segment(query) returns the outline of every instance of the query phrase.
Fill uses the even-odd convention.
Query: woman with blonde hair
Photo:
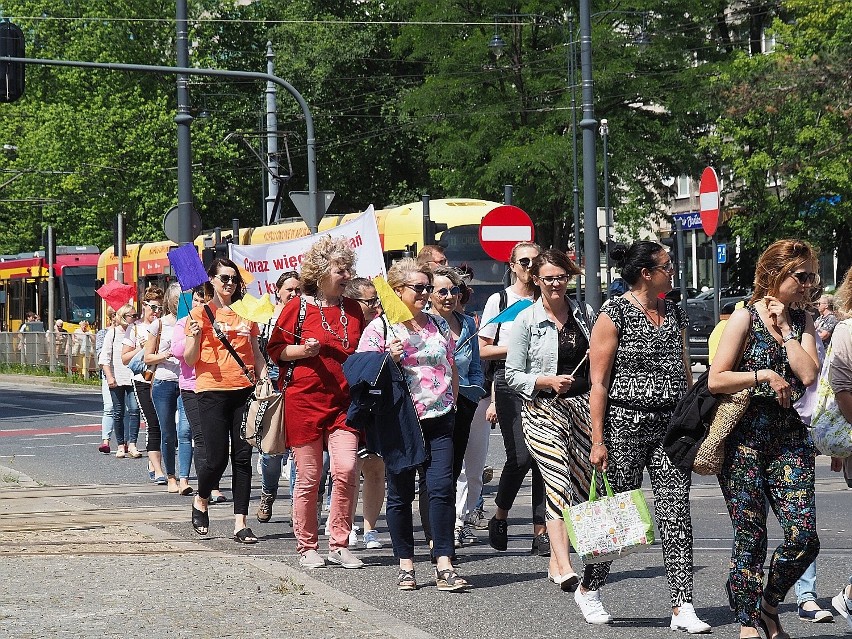
[[[343,373],[343,362],[354,352],[364,326],[363,314],[358,303],[345,297],[346,288],[353,275],[355,256],[346,239],[323,236],[304,255],[300,280],[303,295],[284,306],[269,340],[268,351],[271,360],[280,366],[279,382],[286,385],[284,392],[287,409],[286,444],[291,449],[297,468],[294,502],[294,528],[300,565],[305,568],[317,568],[329,563],[353,569],[364,565],[348,548],[358,478],[357,467],[358,431],[346,424],[346,414],[350,403],[349,388]],[[329,451],[334,486],[329,516],[329,552],[326,559],[318,553],[317,498],[322,473],[324,447]]]
[[[734,528],[734,539],[727,590],[740,625],[740,638],[759,636],[758,627],[762,627],[768,639],[780,639],[790,637],[782,630],[777,607],[819,552],[820,544],[816,530],[814,448],[804,425],[792,405],[816,379],[819,371],[813,319],[804,309],[819,282],[817,254],[807,241],[779,240],[767,248],[758,260],[751,300],[744,308],[736,310],[727,322],[709,373],[708,386],[712,393],[732,394],[745,389],[753,389],[749,407],[726,440],[725,458],[718,478]],[[767,502],[777,516],[784,533],[784,542],[774,550],[765,586],[763,567],[767,549]]]
[[[178,441],[176,415],[178,407],[180,363],[172,353],[172,345],[177,317],[177,307],[182,291],[179,282],[172,282],[164,294],[164,315],[154,320],[149,329],[149,338],[146,342],[144,360],[147,365],[155,367],[152,383],[152,397],[161,431],[161,452],[167,478],[167,492],[191,494],[188,484],[189,467],[182,468],[180,487],[176,478],[175,457]]]
[[[435,579],[438,589],[449,591],[467,588],[469,583],[458,575],[452,564],[455,505],[453,474],[453,434],[458,386],[458,377],[454,358],[455,342],[444,318],[426,313],[424,309],[433,290],[431,269],[408,257],[395,263],[388,271],[387,282],[414,317],[410,320],[390,325],[384,316],[376,317],[365,330],[358,347],[359,352],[388,352],[400,367],[408,387],[421,428],[427,455],[423,465],[429,497],[430,524],[433,541],[433,555],[436,559]],[[387,473],[388,489],[386,515],[395,555],[399,561],[397,585],[400,590],[415,590],[413,516],[412,512],[417,466]]]
[[[138,436],[140,421],[140,411],[132,386],[133,372],[123,363],[122,352],[122,341],[130,325],[135,323],[138,316],[132,304],[125,304],[116,311],[114,325],[105,335],[98,362],[103,371],[104,377],[109,389],[112,407],[112,418],[117,444],[116,458],[123,458],[127,456],[129,443],[135,447]]]
[[[149,479],[159,485],[167,485],[167,480],[162,468],[161,433],[157,416],[151,394],[152,385],[140,374],[133,374],[133,387],[142,417],[146,423],[148,470]],[[126,366],[143,349],[149,338],[149,328],[162,312],[163,289],[152,285],[146,289],[142,302],[142,320],[129,326],[123,340],[122,361]],[[127,455],[134,458],[143,457],[134,444],[129,443]]]

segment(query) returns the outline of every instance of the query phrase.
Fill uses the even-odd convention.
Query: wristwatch
[[[796,337],[795,333],[791,331],[791,332],[784,336],[783,335],[782,343],[786,344],[786,342],[787,342],[796,338]]]

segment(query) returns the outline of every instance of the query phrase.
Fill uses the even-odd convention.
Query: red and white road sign
[[[509,262],[513,247],[519,242],[534,240],[534,228],[531,218],[521,209],[512,205],[503,205],[493,209],[483,217],[479,230],[480,243],[484,251],[493,259],[503,262]]]
[[[700,215],[704,232],[709,236],[713,236],[717,230],[720,210],[720,192],[718,179],[715,170],[711,167],[706,167],[702,173],[700,181],[699,192],[699,205]]]

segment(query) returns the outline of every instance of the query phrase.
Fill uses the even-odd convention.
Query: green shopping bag
[[[605,472],[601,471],[606,492],[605,496],[598,498],[596,479],[598,471],[594,470],[590,486],[589,501],[564,509],[563,514],[571,544],[585,564],[606,562],[654,544],[653,523],[643,492],[639,489],[613,494]]]

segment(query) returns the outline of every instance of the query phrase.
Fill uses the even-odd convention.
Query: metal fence
[[[30,368],[49,369],[53,366],[56,371],[80,375],[85,378],[97,373],[97,359],[95,351],[95,334],[88,333],[0,332],[0,363],[8,365],[19,365],[25,369]]]

